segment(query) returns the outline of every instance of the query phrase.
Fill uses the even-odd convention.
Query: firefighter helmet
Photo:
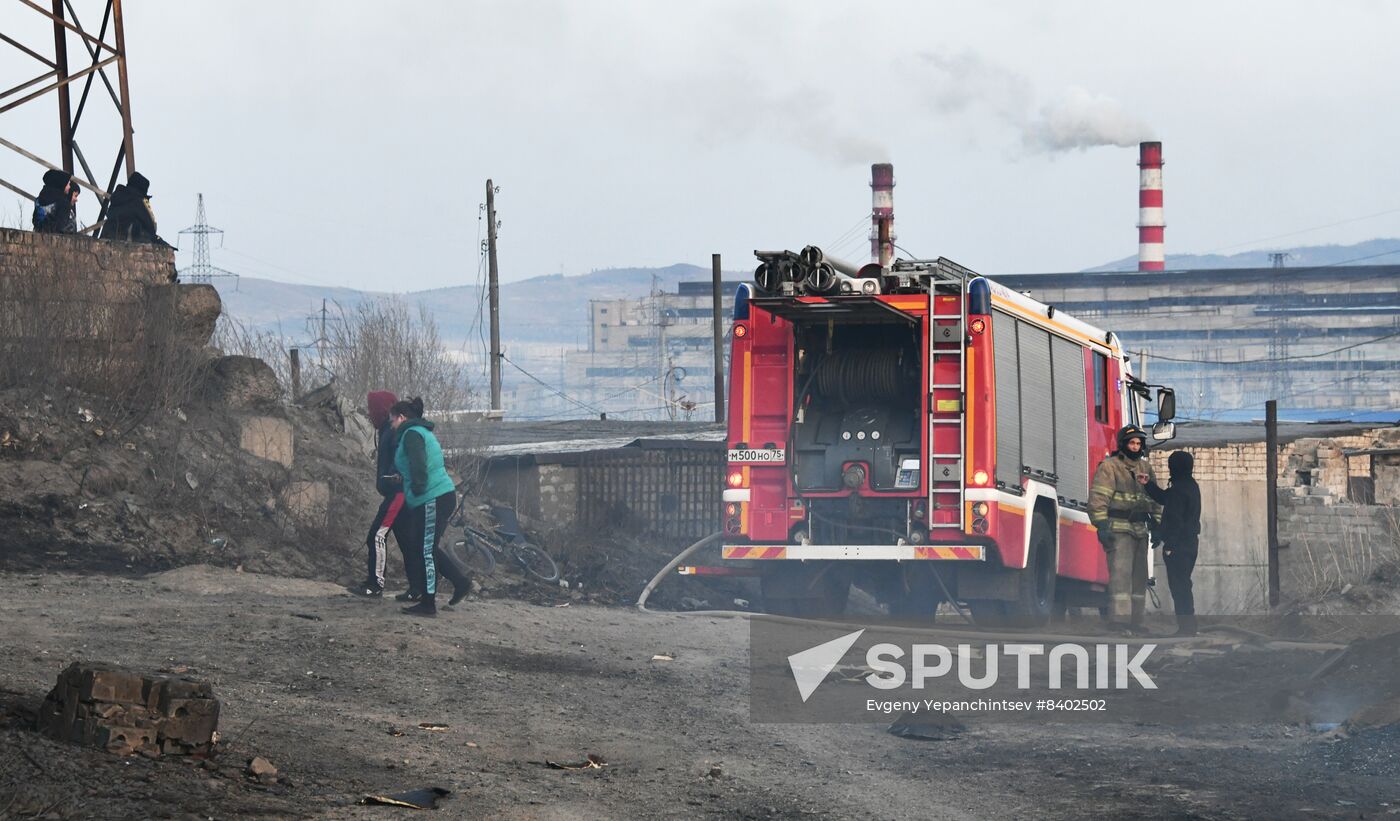
[[[1136,438],[1140,439],[1142,444],[1142,453],[1145,453],[1148,447],[1149,441],[1147,433],[1141,428],[1135,425],[1130,424],[1120,429],[1117,434],[1117,446],[1119,451],[1127,453],[1127,444],[1131,439]]]

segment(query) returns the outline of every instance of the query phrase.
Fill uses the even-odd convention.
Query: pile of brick
[[[75,662],[65,669],[39,710],[38,729],[51,738],[101,748],[120,755],[141,754],[151,757],[174,754],[204,756],[212,751],[221,706],[208,683],[182,677],[149,676],[111,665]]]

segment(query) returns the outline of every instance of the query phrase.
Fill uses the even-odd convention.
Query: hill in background
[[[1400,238],[1370,240],[1350,245],[1301,246],[1283,249],[1248,251],[1230,255],[1209,254],[1199,255],[1192,254],[1166,255],[1166,267],[1170,270],[1180,270],[1210,268],[1260,268],[1273,266],[1270,254],[1281,251],[1289,254],[1284,266],[1293,268],[1392,263],[1400,259]],[[1131,256],[1084,270],[1090,272],[1119,271],[1137,271],[1137,256]]]

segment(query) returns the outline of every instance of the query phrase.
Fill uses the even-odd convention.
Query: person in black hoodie
[[[392,426],[389,411],[398,400],[394,393],[387,391],[371,391],[367,397],[367,407],[370,419],[376,428],[377,455],[376,488],[383,499],[367,534],[368,566],[366,581],[354,592],[373,599],[382,596],[385,584],[384,574],[388,534],[392,531],[402,556],[409,589],[395,597],[400,601],[419,601],[424,584],[419,579],[422,560],[414,553],[409,553],[411,522],[404,508],[403,484],[394,463],[397,449],[396,433]]]
[[[118,185],[110,198],[105,223],[102,229],[101,238],[135,242],[164,243],[157,234],[157,226],[150,203],[149,180],[137,171],[131,175],[125,185]]]
[[[1199,486],[1193,477],[1194,457],[1186,451],[1175,451],[1168,458],[1170,484],[1166,490],[1155,489],[1155,482],[1149,486],[1150,495],[1163,506],[1160,524],[1155,533],[1159,542],[1163,544],[1163,557],[1178,624],[1177,636],[1196,636],[1197,628],[1191,575],[1197,560],[1201,512],[1201,499]]]
[[[71,182],[71,176],[62,170],[52,169],[43,174],[43,187],[34,202],[33,227],[36,232],[53,233],[69,232],[66,228],[76,220],[70,210],[74,207],[71,191],[76,190],[76,184]]]

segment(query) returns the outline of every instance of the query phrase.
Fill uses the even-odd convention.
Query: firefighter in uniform
[[[1110,626],[1120,632],[1133,633],[1142,631],[1148,573],[1148,526],[1161,509],[1149,496],[1146,487],[1155,482],[1147,454],[1147,433],[1137,426],[1128,425],[1117,433],[1117,450],[1102,461],[1095,471],[1089,496],[1089,516],[1098,533],[1098,539],[1106,552],[1109,575]]]

